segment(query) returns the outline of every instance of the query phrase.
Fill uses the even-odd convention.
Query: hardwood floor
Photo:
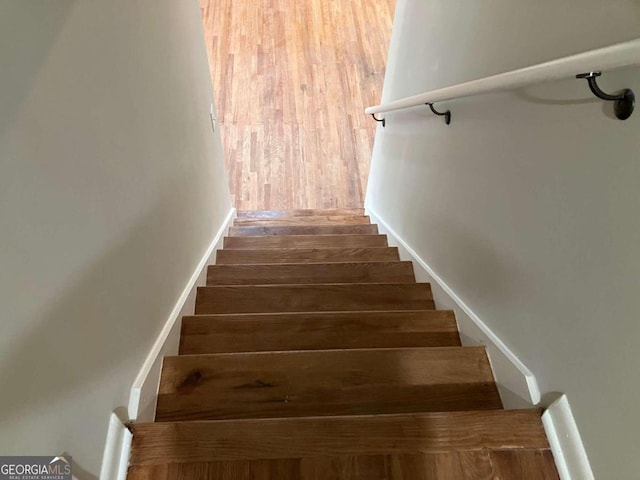
[[[376,123],[363,113],[364,107],[379,103],[390,35],[395,0],[361,0],[357,2],[340,2],[336,0],[255,0],[251,2],[228,0],[200,0],[214,92],[234,204],[240,210],[260,209],[283,210],[307,208],[362,207]]]

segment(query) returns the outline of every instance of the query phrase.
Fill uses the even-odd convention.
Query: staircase
[[[359,209],[240,212],[213,266],[208,269],[207,286],[198,289],[195,315],[183,318],[179,356],[164,358],[155,423],[135,424],[128,479],[297,480],[555,480],[559,479],[541,422],[539,410],[504,410],[484,347],[461,346],[453,311],[436,310],[429,284],[416,283],[411,263],[400,261],[397,251]]]

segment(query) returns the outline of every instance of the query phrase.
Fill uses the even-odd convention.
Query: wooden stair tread
[[[338,234],[378,234],[378,227],[374,224],[358,224],[354,225],[305,225],[283,226],[230,226],[229,233],[230,236],[284,235],[315,235]]]
[[[156,465],[135,465],[130,467],[128,479],[133,480],[183,480],[204,479],[227,480],[439,480],[559,480],[550,449],[522,449],[492,450],[486,449],[424,453],[402,453],[386,455],[349,455],[226,461],[179,463]]]
[[[386,235],[380,235],[354,234],[350,235],[300,235],[278,236],[233,236],[224,238],[223,249],[255,249],[278,248],[326,248],[349,247],[388,247]]]
[[[374,283],[370,284],[326,284],[304,285],[244,285],[199,287],[197,291],[195,310],[195,314],[232,313],[262,313],[328,311],[387,310],[418,310],[435,308],[430,285],[425,283]]]
[[[189,316],[183,318],[180,345],[180,354],[223,353],[240,352],[365,348],[428,347],[461,345],[454,314],[447,310],[425,310],[421,311],[387,311],[353,312],[250,314],[213,315]]]
[[[521,450],[504,449],[500,450],[491,451],[491,462],[493,466],[495,478],[504,480],[513,479],[542,480],[559,480],[559,477],[552,453],[550,449],[538,450],[529,449]]]
[[[358,215],[313,215],[309,216],[280,217],[274,218],[253,218],[247,217],[235,219],[233,225],[236,226],[282,226],[305,225],[343,225],[366,224],[370,224],[370,219],[368,216]]]
[[[309,216],[323,216],[327,215],[332,216],[364,216],[364,208],[338,208],[336,209],[303,209],[283,211],[281,210],[262,211],[258,210],[248,211],[237,211],[237,218],[273,218],[286,217]]]
[[[524,410],[496,410],[460,412],[441,412],[383,415],[207,421],[142,423],[132,424],[133,438],[130,465],[149,465],[162,463],[195,462],[324,456],[418,453],[435,453],[453,450],[511,449],[516,448],[549,449],[538,409]]]
[[[412,263],[407,261],[393,261],[389,262],[342,262],[326,263],[234,264],[212,265],[208,267],[207,276],[207,285],[248,285],[271,284],[305,284],[328,283],[393,283],[415,282]]]
[[[394,247],[365,247],[345,248],[285,248],[255,249],[225,249],[216,251],[216,264],[249,264],[272,263],[310,263],[329,262],[370,261],[399,261],[398,249]]]
[[[165,357],[158,395],[156,421],[164,421],[332,415],[376,414],[437,411],[498,409],[502,406],[484,347],[433,347],[429,348],[362,349],[184,355]]]

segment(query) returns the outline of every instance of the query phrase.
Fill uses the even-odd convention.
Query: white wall
[[[219,137],[210,130],[209,109],[213,101],[197,0],[66,0],[44,1],[0,0],[0,290],[1,322],[0,347],[0,454],[45,454],[67,452],[90,475],[98,472],[111,410],[125,411],[130,386],[148,351],[209,244],[231,208]]]
[[[536,375],[546,402],[567,391],[597,479],[636,480],[640,469],[638,400],[640,396],[640,294],[640,109],[625,123],[612,118],[611,106],[593,98],[584,81],[569,79],[507,93],[480,96],[436,105],[439,109],[452,108],[451,126],[422,107],[387,115],[387,128],[378,127],[366,205],[389,224]],[[640,37],[640,3],[636,0],[569,0],[565,1],[497,0],[469,2],[458,0],[399,0],[382,100],[389,100]],[[605,73],[600,83],[607,92],[630,86],[640,96],[640,68]]]

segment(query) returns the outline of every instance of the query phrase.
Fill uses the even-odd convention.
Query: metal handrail
[[[634,103],[633,92],[626,90],[617,95],[608,95],[598,89],[594,89],[595,79],[601,71],[623,67],[640,65],[640,39],[617,44],[511,71],[431,91],[366,108],[364,113],[373,115],[426,104],[431,106],[433,103],[480,94],[521,88],[528,85],[570,77],[586,78],[593,92],[599,91],[605,95],[598,98],[616,101],[616,117],[623,119],[631,115]],[[617,116],[619,109],[626,117]],[[618,104],[624,104],[620,109]]]

